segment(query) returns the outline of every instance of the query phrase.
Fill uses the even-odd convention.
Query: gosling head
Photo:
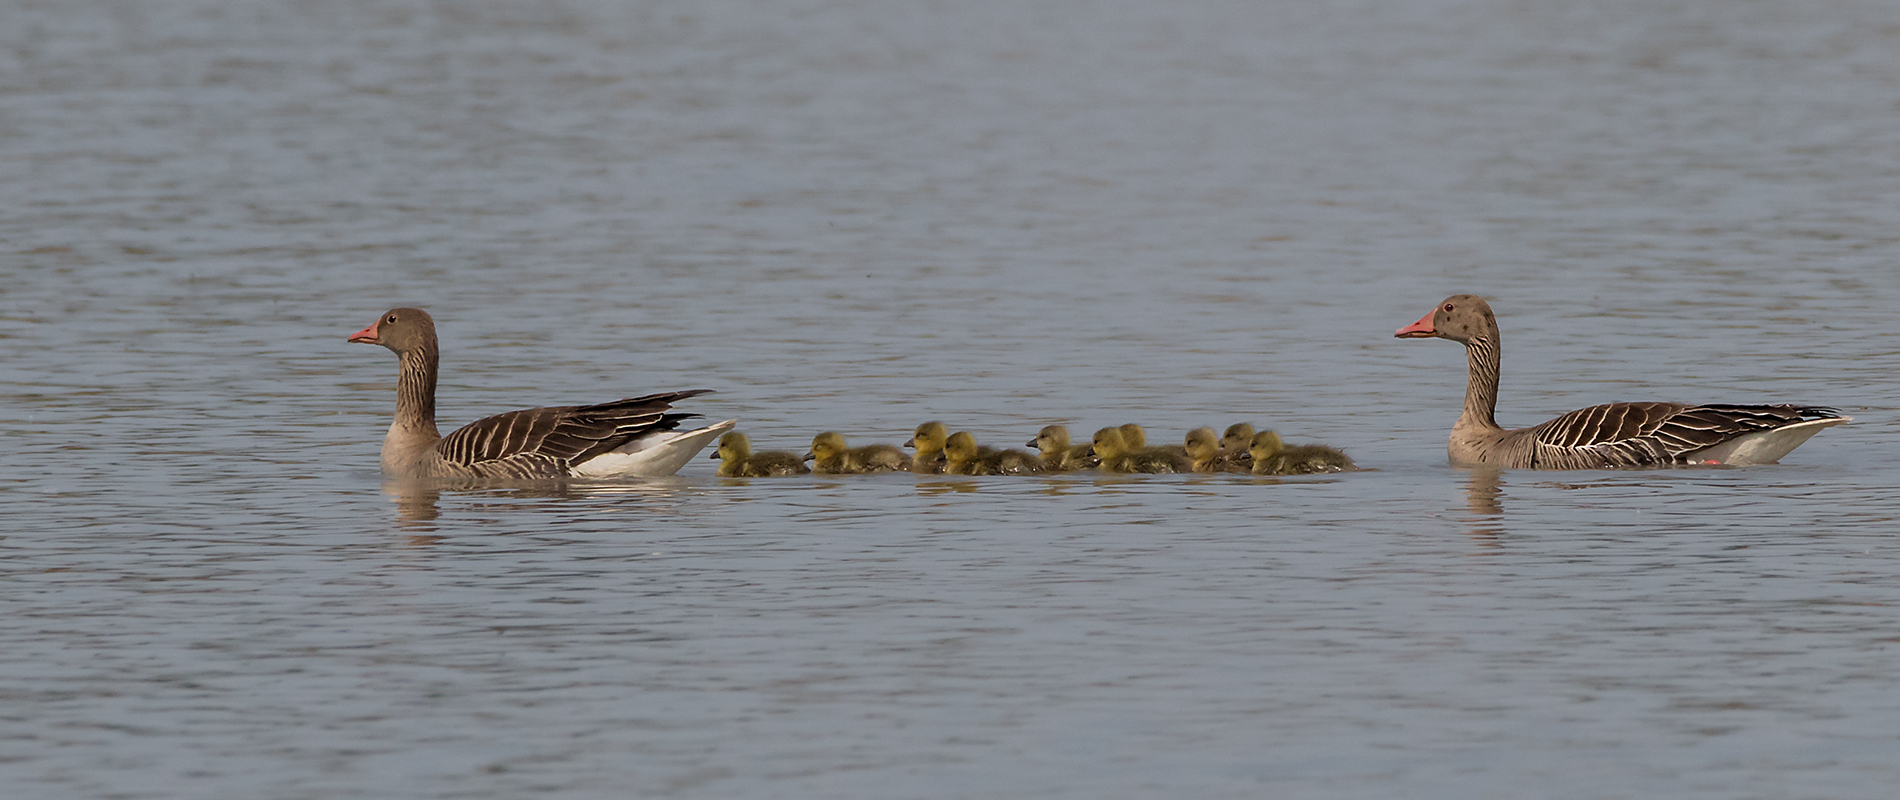
[[[805,459],[814,459],[825,461],[839,456],[845,451],[846,447],[845,441],[841,434],[831,431],[821,433],[814,437],[810,451],[805,455]]]
[[[734,431],[725,434],[720,438],[718,446],[710,458],[729,462],[745,460],[750,454],[749,440],[745,434]]]
[[[1257,464],[1265,461],[1280,452],[1285,447],[1281,439],[1274,431],[1261,431],[1251,439],[1249,450],[1250,454]]]
[[[958,462],[966,462],[976,458],[978,451],[977,443],[972,434],[960,431],[949,436],[945,441],[943,448],[948,460]]]
[[[1044,454],[1049,454],[1065,451],[1070,447],[1071,437],[1068,429],[1062,425],[1049,425],[1041,429],[1035,439],[1027,443],[1026,446],[1034,447]]]
[[[1092,438],[1092,447],[1095,455],[1105,462],[1123,455],[1129,451],[1129,446],[1121,429],[1114,427],[1108,427],[1097,431]]]
[[[1130,449],[1140,449],[1146,447],[1146,441],[1145,430],[1137,423],[1128,423],[1119,427],[1126,445]]]
[[[1197,461],[1207,461],[1213,459],[1219,451],[1219,440],[1212,428],[1208,427],[1201,427],[1188,432],[1185,438],[1185,448],[1189,457]]]
[[[913,437],[904,444],[915,449],[920,452],[930,452],[943,450],[947,436],[945,427],[939,422],[932,421],[921,424],[915,429]]]
[[[1241,422],[1228,427],[1220,440],[1221,449],[1228,452],[1239,452],[1247,450],[1250,446],[1256,430],[1249,423]]]

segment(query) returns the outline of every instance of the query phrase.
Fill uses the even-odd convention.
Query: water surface
[[[238,2],[20,3],[0,30],[0,370],[7,444],[0,626],[0,778],[20,797],[966,797],[1881,798],[1900,780],[1894,404],[1900,215],[1900,10],[1874,2],[999,3]],[[381,482],[375,454],[392,407],[393,357],[342,340],[391,305],[427,306],[444,334],[442,414],[450,425],[513,408],[706,386],[689,410],[740,421],[759,447],[802,450],[818,430],[895,443],[928,418],[1013,446],[1053,421],[1081,431],[1138,420],[1158,439],[1242,420],[1344,448],[1371,471],[1323,478],[1163,477],[717,479],[704,459],[667,481],[428,492]],[[1463,394],[1463,355],[1451,343],[1390,338],[1445,294],[1490,296],[1507,341],[1501,421],[1518,426],[1599,401],[1656,399],[1835,404],[1855,416],[1767,468],[1477,475],[1444,465],[1444,437]]]

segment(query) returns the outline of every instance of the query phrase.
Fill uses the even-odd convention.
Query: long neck
[[[436,349],[431,343],[404,352],[401,356],[394,427],[417,432],[425,432],[431,440],[439,438],[435,420],[435,396],[439,357]]]
[[[381,454],[382,469],[387,475],[415,475],[423,471],[422,463],[440,437],[436,426],[434,397],[437,379],[438,355],[433,343],[401,353],[400,360],[396,415],[385,438]]]
[[[1475,338],[1466,343],[1468,359],[1468,386],[1462,414],[1457,424],[1461,427],[1479,427],[1487,429],[1501,429],[1494,419],[1501,365],[1500,340],[1494,331],[1488,338]]]

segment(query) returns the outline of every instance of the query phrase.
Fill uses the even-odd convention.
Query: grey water
[[[967,2],[18,0],[0,9],[0,464],[0,783],[7,798],[679,797],[1888,798],[1900,782],[1900,417],[1892,400],[1900,358],[1900,4],[1842,1]],[[1242,420],[1348,450],[1368,471],[1302,479],[1166,476],[717,478],[704,458],[667,480],[433,491],[383,485],[376,452],[393,406],[394,358],[343,339],[396,304],[429,307],[444,334],[442,414],[449,426],[515,408],[709,387],[684,410],[740,422],[758,447],[802,451],[819,430],[893,444],[930,418],[1012,447],[1054,421],[1079,431],[1136,420],[1158,441]],[[1447,467],[1443,447],[1465,385],[1458,346],[1390,336],[1456,291],[1488,295],[1505,332],[1502,422],[1522,426],[1595,402],[1652,399],[1830,404],[1853,416],[1770,467],[1482,475]]]

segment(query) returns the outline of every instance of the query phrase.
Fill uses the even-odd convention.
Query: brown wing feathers
[[[568,468],[620,447],[637,436],[656,430],[670,430],[696,414],[666,413],[672,403],[710,390],[691,390],[650,395],[594,405],[526,409],[481,419],[452,433],[435,446],[442,460],[487,472],[499,472],[514,475],[565,476]]]
[[[1595,456],[1589,460],[1605,465],[1631,465],[1680,463],[1684,457],[1739,436],[1811,420],[1838,418],[1841,413],[1831,408],[1788,405],[1699,405],[1648,402],[1611,404],[1587,408],[1561,416],[1533,429],[1544,461],[1566,460],[1564,455]],[[1545,448],[1574,451],[1570,455]]]

